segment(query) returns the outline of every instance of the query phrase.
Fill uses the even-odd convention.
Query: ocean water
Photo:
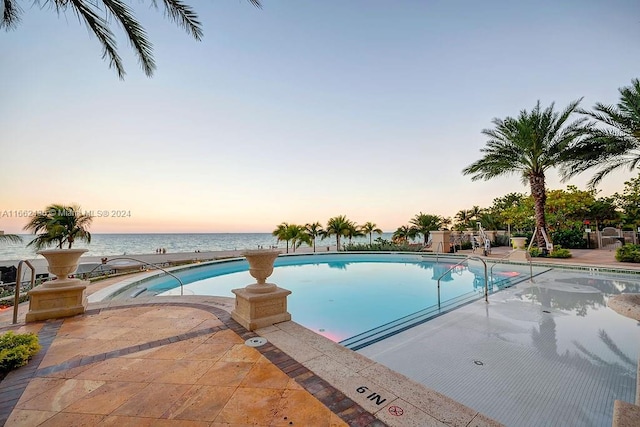
[[[91,243],[78,242],[74,244],[73,248],[84,248],[89,249],[85,256],[105,256],[143,254],[153,254],[159,248],[164,248],[169,253],[202,251],[217,251],[255,249],[261,246],[266,248],[276,246],[281,249],[286,249],[286,242],[277,242],[276,238],[269,233],[195,233],[193,234],[93,234]],[[12,260],[33,259],[37,257],[35,249],[26,246],[34,237],[34,235],[21,235],[23,242],[19,243],[0,242],[0,260]],[[335,245],[335,237],[322,240],[317,238],[316,247],[325,247],[329,245]],[[353,238],[353,242],[368,243],[368,237]],[[392,233],[384,233],[381,237],[390,240]],[[379,235],[373,235],[375,239]]]

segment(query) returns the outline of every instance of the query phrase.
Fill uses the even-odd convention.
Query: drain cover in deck
[[[252,347],[258,347],[263,345],[267,343],[268,342],[266,338],[260,337],[254,337],[256,338],[251,338],[245,341],[245,345]]]

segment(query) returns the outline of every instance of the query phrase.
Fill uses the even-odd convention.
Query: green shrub
[[[344,251],[401,251],[416,252],[422,250],[422,245],[416,244],[412,245],[406,244],[397,244],[379,237],[371,244],[358,243],[344,244]]]
[[[571,252],[567,249],[563,248],[559,245],[554,245],[553,251],[550,252],[549,255],[552,258],[569,258],[572,256]]]
[[[627,244],[620,247],[616,250],[615,259],[621,262],[625,262],[640,263],[640,245],[632,244]]]
[[[27,364],[28,360],[32,358],[40,349],[37,335],[32,333],[18,334],[10,331],[0,336],[0,373],[5,373],[11,370]]]
[[[543,253],[541,249],[537,247],[532,247],[529,251],[531,257],[539,257],[543,256]]]
[[[586,240],[583,236],[584,234],[582,230],[572,229],[568,229],[564,230],[560,230],[553,232],[551,236],[554,243],[564,248],[575,249],[581,249],[586,248]]]

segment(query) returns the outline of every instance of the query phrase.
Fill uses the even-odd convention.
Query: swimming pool
[[[268,281],[292,291],[288,299],[288,309],[294,321],[349,348],[358,349],[484,296],[484,268],[480,261],[469,261],[456,266],[464,257],[438,257],[410,254],[333,253],[327,254],[281,256],[276,260],[274,271]],[[255,282],[248,272],[248,264],[244,258],[173,271],[185,284],[183,291],[185,295],[212,295],[234,297],[232,290]],[[179,285],[173,277],[164,276],[142,281],[120,292],[115,298],[126,298],[143,295],[181,295]],[[491,292],[529,278],[529,266],[501,264],[494,268],[488,285]],[[441,277],[440,293],[436,281]],[[538,267],[537,272],[546,270]]]

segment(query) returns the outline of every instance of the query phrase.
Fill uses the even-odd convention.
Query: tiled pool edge
[[[498,422],[468,407],[426,387],[360,354],[346,348],[293,322],[288,321],[254,331],[291,355],[303,366],[314,372],[339,389],[349,398],[390,426],[420,425],[425,426],[437,425],[464,426],[501,426]]]

